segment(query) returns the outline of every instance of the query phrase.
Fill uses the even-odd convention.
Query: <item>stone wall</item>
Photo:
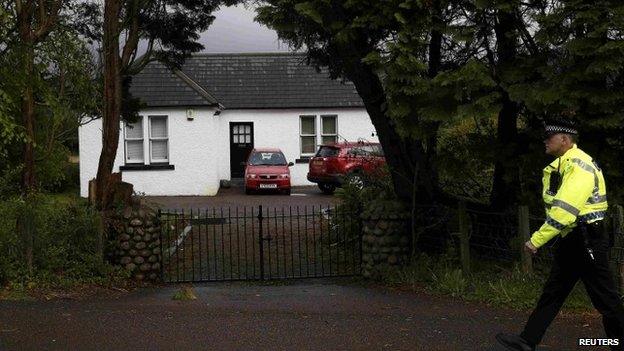
[[[363,222],[362,251],[362,273],[364,277],[369,278],[377,279],[389,271],[401,265],[408,263],[410,252],[411,252],[409,228],[409,214],[392,205],[377,204],[362,213],[362,218]]]
[[[148,208],[135,208],[129,207],[124,210],[122,215],[118,222],[115,244],[116,244],[116,253],[115,262],[119,264],[129,271],[134,279],[156,281],[160,279],[161,265],[161,230],[160,223],[157,212]]]

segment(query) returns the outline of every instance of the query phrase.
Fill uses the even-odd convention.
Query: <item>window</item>
[[[149,124],[150,126],[149,130],[150,152],[150,163],[166,163],[169,161],[168,154],[168,139],[167,116],[149,116]]]
[[[316,157],[333,157],[338,156],[339,152],[340,152],[340,148],[327,146],[321,146],[317,153],[316,152]]]
[[[321,115],[321,144],[325,144],[334,142],[337,142],[337,124],[336,126],[337,116],[335,115]]]
[[[251,129],[251,125],[244,125],[234,125],[232,128],[232,142],[235,144],[252,144],[251,135],[252,137]]]
[[[137,121],[134,123],[126,123],[124,130],[125,130],[125,143],[126,159],[126,163],[144,163],[144,149],[143,145],[144,141],[143,134],[143,117],[139,116]]]
[[[312,115],[313,116],[300,116],[300,128],[301,150],[301,155],[310,156],[314,155],[316,148],[316,116]]]

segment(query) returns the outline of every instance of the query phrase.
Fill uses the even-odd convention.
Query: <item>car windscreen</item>
[[[249,159],[248,164],[253,165],[288,165],[284,156],[281,152],[255,152],[250,155]]]
[[[316,155],[316,157],[334,157],[338,155],[340,149],[338,148],[325,146],[321,146]]]

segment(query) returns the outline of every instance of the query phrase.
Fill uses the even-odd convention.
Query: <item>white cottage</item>
[[[271,53],[267,54],[207,54],[195,55],[188,59],[180,70],[171,70],[159,63],[151,63],[134,78],[130,90],[134,97],[140,98],[147,106],[140,112],[140,119],[134,124],[121,124],[119,145],[113,172],[121,172],[123,181],[132,183],[136,191],[151,195],[216,195],[221,181],[242,177],[246,155],[254,147],[278,147],[283,151],[288,161],[296,163],[291,169],[291,185],[314,185],[307,181],[308,158],[314,154],[319,144],[339,140],[359,140],[377,141],[375,130],[352,83],[330,80],[327,71],[318,72],[305,63],[305,56],[298,54]],[[81,196],[88,196],[88,181],[96,176],[102,136],[101,120],[97,119],[79,128],[79,139]]]

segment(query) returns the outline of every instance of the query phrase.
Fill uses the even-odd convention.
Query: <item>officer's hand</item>
[[[532,244],[530,240],[526,242],[525,243],[525,250],[533,254],[536,254],[537,252],[537,248]]]

